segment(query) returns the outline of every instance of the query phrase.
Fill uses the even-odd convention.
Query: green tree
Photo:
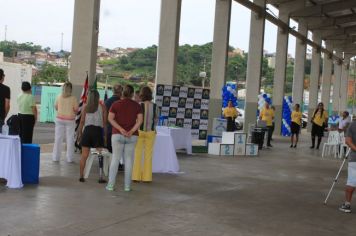
[[[34,76],[33,80],[35,84],[37,84],[41,82],[47,83],[60,82],[65,82],[68,78],[68,72],[67,68],[59,67],[48,64],[45,64],[39,72]]]

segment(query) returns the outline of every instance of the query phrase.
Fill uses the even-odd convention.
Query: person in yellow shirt
[[[324,110],[324,106],[323,103],[319,103],[318,106],[318,107],[315,111],[311,120],[312,124],[312,129],[311,133],[312,141],[312,146],[309,148],[313,149],[315,146],[315,139],[316,135],[318,137],[318,141],[316,149],[319,149],[320,144],[323,136],[324,134],[324,128],[327,127],[328,115],[327,111]]]
[[[300,111],[300,105],[295,103],[294,110],[291,115],[291,143],[290,148],[296,148],[298,143],[300,130],[302,118],[302,114]],[[294,135],[295,137],[295,144],[294,141]]]
[[[266,122],[266,125],[268,130],[267,147],[272,147],[271,142],[272,134],[273,130],[273,126],[274,112],[272,108],[271,110],[269,103],[267,103],[266,101],[265,106],[261,111],[260,114],[259,119]]]
[[[230,101],[229,100],[228,105],[223,111],[223,115],[226,120],[227,120],[227,127],[226,131],[231,132],[232,132],[236,130],[235,120],[238,115],[238,113],[237,109],[233,106],[232,101]]]

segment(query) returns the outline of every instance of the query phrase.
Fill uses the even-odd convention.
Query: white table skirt
[[[7,181],[7,187],[12,188],[21,188],[23,187],[21,175],[21,144],[20,140],[18,136],[8,136],[0,135],[0,178],[5,178]]]
[[[188,154],[192,154],[192,141],[191,130],[186,128],[177,128],[161,126],[156,126],[157,134],[167,135],[171,135],[175,149],[186,149],[187,153]]]
[[[170,135],[158,134],[156,136],[153,154],[152,172],[155,173],[178,173],[179,171],[179,165],[175,150],[173,143],[172,137]]]

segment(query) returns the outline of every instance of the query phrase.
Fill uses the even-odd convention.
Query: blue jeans
[[[124,182],[125,188],[130,188],[131,184],[131,180],[133,161],[135,145],[137,141],[137,136],[132,136],[129,138],[124,136],[120,134],[113,134],[112,137],[112,144],[113,152],[112,159],[109,172],[109,180],[108,184],[113,185],[115,185],[117,173],[118,171],[119,160],[121,159],[122,155],[124,156],[125,170],[125,180]]]

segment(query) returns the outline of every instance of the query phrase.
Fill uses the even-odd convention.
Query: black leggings
[[[20,126],[20,134],[21,142],[24,143],[32,143],[33,133],[35,122],[35,116],[33,115],[22,114],[18,114]]]

